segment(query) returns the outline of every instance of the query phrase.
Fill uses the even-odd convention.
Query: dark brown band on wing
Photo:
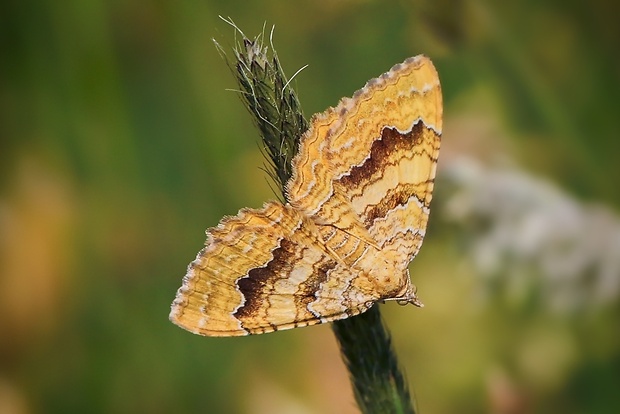
[[[432,189],[428,187],[433,184],[433,180],[429,180],[418,184],[399,184],[396,188],[390,189],[380,203],[368,207],[364,213],[364,222],[367,227],[371,226],[377,219],[386,217],[388,213],[398,206],[404,206],[414,197],[419,203],[428,207],[425,202],[427,195]]]
[[[292,269],[294,262],[291,258],[294,254],[294,250],[295,244],[287,239],[282,239],[278,248],[274,249],[272,253],[273,257],[264,267],[256,268],[250,270],[247,277],[243,277],[237,281],[238,288],[245,300],[244,305],[238,308],[234,315],[237,319],[241,320],[255,316],[265,300],[273,291],[273,284],[284,275],[288,275]]]
[[[296,294],[297,315],[299,319],[306,319],[310,317],[316,317],[321,315],[313,315],[308,309],[308,304],[309,304],[317,299],[316,294],[320,287],[328,278],[328,273],[337,266],[337,262],[334,260],[330,260],[324,263],[318,263],[313,266],[313,273],[308,279],[300,284]]]
[[[357,193],[363,192],[364,188],[382,179],[384,171],[390,166],[398,163],[405,157],[410,159],[416,155],[415,148],[424,148],[421,142],[429,130],[420,119],[415,123],[410,131],[406,133],[400,133],[397,129],[388,127],[383,128],[381,137],[372,143],[370,155],[363,164],[353,167],[348,175],[343,176],[339,181],[345,188],[355,188]],[[412,197],[416,197],[420,203],[427,205],[428,195],[432,190],[433,178],[424,182],[413,184],[401,184],[394,188],[388,189],[383,199],[376,205],[368,206],[362,218],[367,226],[371,225],[377,218],[385,217],[388,212],[399,205],[405,205]],[[393,153],[403,154],[400,159],[394,160]],[[427,155],[434,159],[434,154]]]
[[[382,171],[391,163],[387,161],[392,153],[403,150],[405,151],[418,144],[422,137],[423,123],[419,120],[412,128],[410,132],[402,135],[398,130],[391,128],[383,128],[381,138],[374,141],[371,147],[370,155],[363,164],[353,167],[348,175],[343,176],[339,181],[345,188],[355,188],[377,180],[382,178]]]

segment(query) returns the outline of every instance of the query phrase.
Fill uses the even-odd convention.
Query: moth
[[[270,200],[260,209],[241,209],[236,216],[223,218],[217,227],[208,230],[206,244],[190,265],[171,307],[170,318],[172,322],[193,333],[209,336],[236,336],[262,333],[329,322],[362,313],[378,301],[393,300],[420,305],[407,267],[419,251],[426,231],[442,131],[442,99],[440,83],[436,69],[428,58],[420,55],[408,59],[368,82],[350,98],[343,98],[338,105],[312,117],[309,129],[301,138],[298,152],[292,162],[292,175],[286,186],[286,204]]]

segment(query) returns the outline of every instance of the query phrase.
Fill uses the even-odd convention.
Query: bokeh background
[[[167,322],[169,307],[186,268],[204,242],[204,230],[244,206],[258,207],[273,196],[264,175],[256,131],[234,91],[234,80],[213,46],[212,37],[225,46],[234,43],[234,31],[217,16],[230,16],[250,38],[275,25],[273,41],[288,75],[309,64],[294,80],[307,116],[325,109],[406,57],[421,53],[431,56],[439,71],[445,98],[445,127],[439,174],[427,241],[410,269],[426,308],[381,305],[421,413],[524,413],[529,412],[620,413],[620,141],[617,98],[620,94],[620,16],[616,2],[446,0],[194,1],[8,0],[0,8],[0,413],[356,413],[345,370],[329,325],[253,337],[216,339],[196,337]]]

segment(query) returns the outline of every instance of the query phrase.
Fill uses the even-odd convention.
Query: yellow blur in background
[[[323,0],[319,1],[86,1],[44,2],[8,2],[0,13],[0,393],[0,413],[198,413],[355,413],[356,409],[347,376],[329,325],[251,337],[214,339],[193,336],[168,322],[169,307],[187,266],[204,242],[204,230],[244,206],[257,207],[271,197],[255,130],[235,91],[234,80],[212,44],[212,37],[225,47],[234,43],[234,30],[217,17],[229,15],[250,38],[275,25],[273,41],[288,75],[309,64],[294,80],[307,116],[334,104],[403,59],[424,52],[438,67],[444,93],[445,125],[435,197],[426,242],[410,269],[425,309],[380,305],[421,412],[434,413],[620,412],[620,173],[617,98],[620,94],[620,31],[613,2],[549,2]]]

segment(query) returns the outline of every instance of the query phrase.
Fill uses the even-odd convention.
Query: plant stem
[[[267,161],[265,169],[277,187],[276,193],[281,200],[286,201],[285,185],[291,175],[291,162],[297,151],[301,137],[308,128],[308,123],[302,113],[298,98],[284,74],[272,43],[269,47],[264,44],[265,32],[253,40],[248,39],[231,20],[222,19],[235,28],[241,38],[233,48],[234,59],[227,58],[224,49],[216,42],[217,49],[225,58],[238,83],[240,95],[260,132],[263,152]],[[357,403],[362,413],[374,414],[381,413],[415,413],[406,380],[400,370],[388,331],[381,319],[379,308],[375,305],[363,314],[334,322],[332,326],[349,373]]]

